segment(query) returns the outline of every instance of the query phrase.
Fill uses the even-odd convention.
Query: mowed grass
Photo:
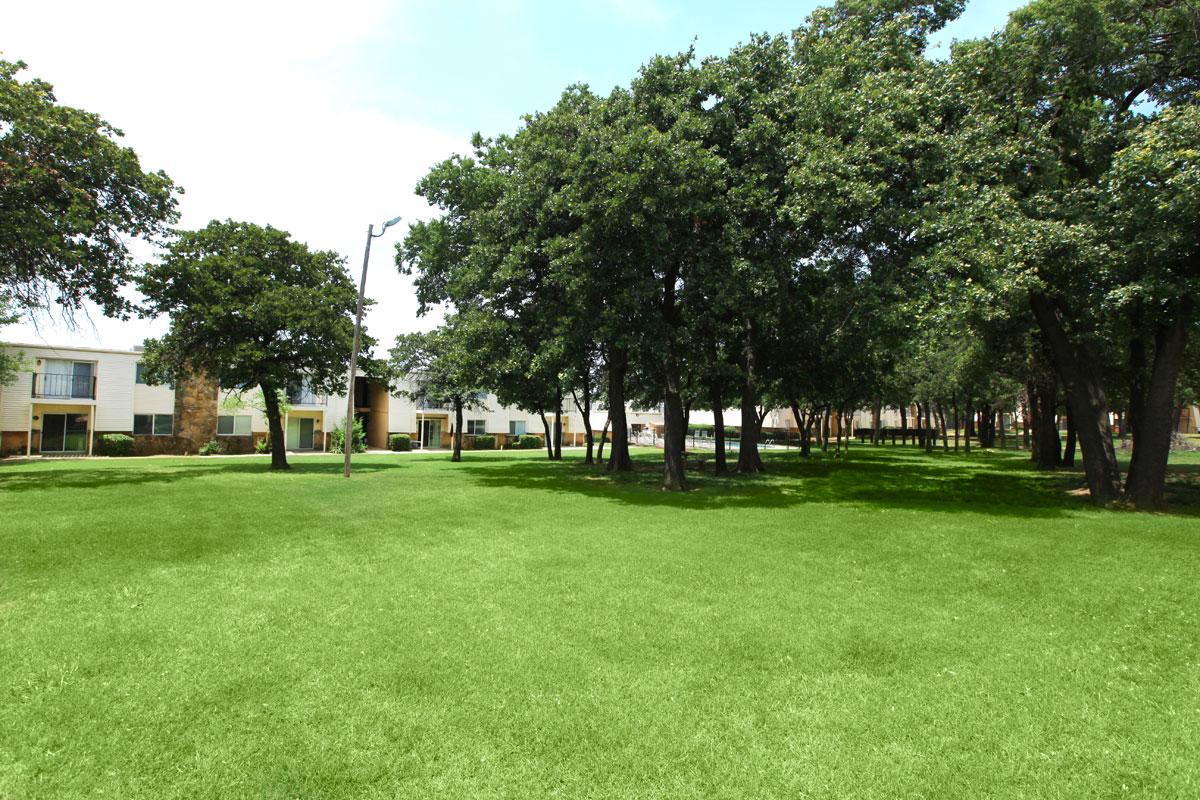
[[[260,458],[49,462],[0,465],[0,798],[592,797],[693,798],[1200,797],[1200,520],[1184,505],[1163,516],[1093,510],[1013,455],[927,456],[899,448],[856,447],[845,460],[771,453],[764,478],[694,478],[695,489],[683,496],[658,492],[653,453],[639,453],[642,472],[618,479],[584,467],[574,453],[557,465],[538,454],[466,454],[457,466],[441,455],[359,457],[349,482],[334,458],[295,458],[291,474],[269,474]]]

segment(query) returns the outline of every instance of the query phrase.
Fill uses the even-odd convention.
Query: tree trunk
[[[901,425],[901,442],[903,445],[907,445],[908,434],[907,409],[905,405],[900,405],[899,410]]]
[[[607,471],[632,471],[632,465],[628,442],[628,429],[625,406],[624,383],[628,362],[626,353],[622,350],[614,348],[610,350],[607,365],[609,389],[608,395],[609,405],[609,417],[612,424],[612,443],[609,460],[607,466]]]
[[[939,402],[936,409],[938,421],[940,426],[943,449],[944,452],[949,452],[949,445],[945,411],[944,407]]]
[[[1052,379],[1036,387],[1035,428],[1034,432],[1036,441],[1035,454],[1035,464],[1037,469],[1052,470],[1061,465],[1061,442],[1056,420],[1057,396],[1057,388]]]
[[[741,422],[737,471],[743,474],[754,474],[764,471],[758,448],[757,375],[756,359],[752,341],[752,328],[748,327],[743,349],[744,369],[741,402]]]
[[[955,398],[953,406],[953,419],[955,427],[954,432],[954,451],[956,454],[959,450],[960,439],[959,438],[960,415],[957,400]]]
[[[608,433],[611,420],[611,416],[606,416],[606,419],[602,427],[602,433],[597,452],[596,459],[596,463],[603,463],[604,459],[604,448],[608,437]]]
[[[1092,502],[1101,505],[1116,500],[1121,490],[1120,474],[1112,443],[1108,401],[1101,382],[1101,373],[1090,353],[1070,341],[1058,312],[1050,298],[1038,293],[1030,293],[1031,308],[1050,349],[1055,368],[1065,387],[1072,406],[1072,411]]]
[[[882,412],[882,403],[876,402],[873,407],[872,412],[872,444],[877,445],[881,444],[882,432],[881,416]]]
[[[714,471],[717,476],[727,475],[729,470],[725,450],[726,446],[723,413],[723,399],[720,387],[714,383],[711,397],[714,419],[714,438],[715,442]]]
[[[1154,360],[1147,383],[1144,404],[1133,432],[1130,476],[1126,488],[1126,496],[1138,509],[1155,509],[1163,507],[1166,475],[1172,435],[1173,411],[1176,397],[1178,377],[1186,347],[1193,302],[1190,298],[1184,298],[1179,305],[1175,322],[1169,326],[1161,326],[1156,333]]]
[[[1027,386],[1026,395],[1020,406],[1020,410],[1022,425],[1022,445],[1024,449],[1028,451],[1031,443],[1029,426],[1030,416],[1028,390]]]
[[[830,406],[826,405],[822,411],[820,427],[821,437],[821,450],[827,453],[829,443],[828,441],[830,433]]]
[[[554,454],[551,425],[544,410],[540,409],[538,415],[542,422],[544,430],[544,440],[549,460],[554,460]]]
[[[278,399],[277,389],[263,382],[260,386],[262,392],[267,419],[271,442],[271,470],[286,470],[290,469],[286,456],[286,439]],[[346,437],[352,437],[353,427],[345,432]]]
[[[555,460],[561,460],[562,456],[562,390],[560,385],[557,391],[555,401],[555,415],[553,432],[554,436],[554,449],[552,458]]]
[[[452,462],[460,462],[461,458],[463,429],[463,406],[461,397],[455,397],[453,400],[455,419],[455,424],[453,440]]]
[[[1067,433],[1065,445],[1063,450],[1062,465],[1069,468],[1075,467],[1075,460],[1077,440],[1077,434],[1072,415],[1068,409],[1067,418]]]
[[[932,414],[931,409],[932,403],[928,401],[925,405],[925,418],[926,436],[925,449],[927,453],[932,451],[936,443],[936,431],[933,426]]]
[[[681,398],[677,388],[669,384],[664,396],[664,471],[662,487],[663,491],[683,491],[687,489],[684,449],[686,432],[684,426],[684,416]]]
[[[585,464],[590,465],[594,463],[594,452],[593,431],[590,420],[591,399],[589,383],[585,380],[582,387],[583,399],[582,405],[576,392],[572,389],[572,398],[583,419],[585,433],[586,447]]]

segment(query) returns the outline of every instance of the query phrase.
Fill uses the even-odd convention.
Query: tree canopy
[[[288,385],[303,380],[316,392],[337,393],[344,390],[352,346],[357,289],[346,271],[343,257],[329,251],[313,251],[276,228],[229,220],[213,222],[198,231],[181,232],[159,263],[147,265],[137,284],[145,299],[143,314],[169,316],[170,330],[163,338],[146,341],[145,372],[151,382],[163,382],[169,375],[202,374],[217,381],[222,388],[238,391],[261,390],[271,434],[272,469],[287,469],[284,434],[277,397]],[[364,336],[362,350],[369,350],[373,341]]]
[[[58,104],[50,84],[40,80],[20,81],[19,74],[26,64],[0,60],[0,295],[22,314],[56,308],[69,317],[87,301],[95,302],[106,316],[124,316],[133,309],[130,300],[121,292],[136,273],[135,255],[130,251],[130,239],[160,244],[177,218],[176,195],[180,190],[163,171],[144,172],[135,151],[118,143],[123,133],[96,114]]]
[[[817,10],[789,36],[754,36],[728,53],[698,62],[691,52],[651,58],[628,84],[600,97],[585,86],[569,86],[552,109],[528,115],[515,134],[473,139],[474,152],[436,165],[416,189],[444,214],[414,226],[396,254],[399,267],[414,274],[423,307],[446,303],[490,330],[491,384],[543,411],[585,381],[610,411],[614,442],[608,468],[629,469],[624,408],[630,400],[660,406],[664,415],[664,489],[686,489],[684,430],[693,406],[721,410],[737,398],[742,415],[737,471],[760,471],[757,443],[767,407],[792,408],[805,454],[811,438],[843,437],[853,410],[891,405],[911,414],[928,448],[937,429],[948,448],[950,426],[989,447],[1017,410],[1034,429],[1033,458],[1045,469],[1071,463],[1077,441],[1093,500],[1102,504],[1123,494],[1141,507],[1159,506],[1180,372],[1196,322],[1195,106],[1200,14],[1191,3],[1130,0],[1034,0],[991,37],[956,43],[948,60],[927,56],[928,36],[961,13],[964,3],[844,0]],[[1109,420],[1118,402],[1133,433],[1133,466],[1122,488]],[[1059,419],[1069,428],[1064,450]]]

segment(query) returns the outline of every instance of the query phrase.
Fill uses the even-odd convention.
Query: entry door
[[[315,435],[315,420],[311,418],[305,418],[289,417],[286,435],[286,444],[288,449],[297,450],[309,450],[314,449]]]
[[[299,437],[298,448],[304,450],[309,450],[314,449],[314,426],[315,420],[311,418],[299,418]]]
[[[427,419],[421,421],[421,435],[420,439],[422,448],[435,448],[440,447],[441,437],[441,420],[433,420]]]
[[[43,414],[42,423],[41,452],[85,452],[87,448],[88,415],[84,414]]]

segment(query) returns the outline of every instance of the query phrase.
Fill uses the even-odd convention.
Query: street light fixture
[[[372,240],[383,235],[387,229],[400,222],[401,217],[397,216],[383,223],[380,233],[374,233],[373,223],[369,225],[357,303],[352,352],[350,362],[347,397],[347,412],[344,430],[344,477],[349,478],[351,470],[351,456],[353,444],[353,431],[355,400],[354,394],[358,353],[360,344],[366,280]]]

